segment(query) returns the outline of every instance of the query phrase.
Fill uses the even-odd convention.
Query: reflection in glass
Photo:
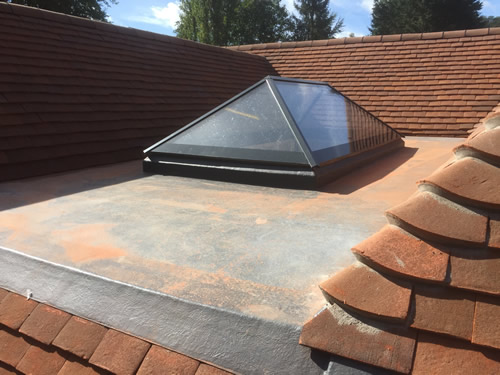
[[[360,108],[327,85],[309,83],[289,82],[276,80],[276,85],[286,105],[310,149],[316,162],[320,163],[372,148],[385,143],[393,139],[399,138],[395,132],[380,121]]]
[[[282,151],[302,151],[278,106],[267,84],[263,83],[258,87],[200,122],[194,127],[174,138],[171,142],[175,144],[207,146],[239,148]]]
[[[207,116],[157,147],[154,151],[183,155],[209,157],[226,159],[259,161],[276,163],[309,165],[308,161],[292,130],[272,93],[269,84],[265,81],[240,97]]]

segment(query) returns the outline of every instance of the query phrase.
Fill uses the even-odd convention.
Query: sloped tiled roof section
[[[319,286],[330,304],[302,328],[301,343],[312,348],[342,356],[404,374],[500,374],[500,110],[487,118],[454,152],[454,157],[430,176],[419,181],[417,192],[406,201],[386,212],[389,224],[352,249],[358,260],[355,264],[339,272]]]
[[[0,181],[115,162],[143,158],[142,150],[268,75],[276,74],[265,58],[166,36],[27,7],[0,2],[0,51]]]
[[[326,81],[345,95],[403,134],[408,135],[464,136],[500,102],[500,28],[416,34],[373,36],[299,42],[290,42],[239,46],[230,48],[266,57],[281,76]]]
[[[74,375],[111,374],[172,374],[195,375],[209,374],[214,375],[227,375],[231,373],[226,371],[140,339],[73,315],[47,305],[30,300],[23,296],[0,289],[0,374]]]

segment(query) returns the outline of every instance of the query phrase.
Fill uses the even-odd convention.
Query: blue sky
[[[119,4],[111,6],[108,10],[112,22],[118,25],[136,28],[169,35],[175,35],[174,29],[175,23],[178,19],[179,11],[178,1],[158,0],[118,0]],[[344,19],[345,26],[344,31],[340,36],[348,36],[351,32],[357,36],[368,35],[371,18],[371,9],[373,5],[373,0],[330,0],[331,9]],[[488,0],[483,2],[483,14],[489,16],[500,16],[500,0]],[[293,0],[281,0],[291,12],[293,9]]]

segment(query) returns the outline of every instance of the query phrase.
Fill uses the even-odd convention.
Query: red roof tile
[[[446,277],[449,257],[447,253],[428,243],[418,238],[413,236],[401,229],[391,225],[387,225],[380,231],[354,247],[352,250],[354,254],[361,258],[364,263],[368,264],[372,267],[386,273],[409,278],[414,278],[423,279],[431,281],[444,281]],[[421,262],[422,259],[426,259],[426,262]]]
[[[321,290],[323,291],[327,300],[334,301],[345,306],[356,310],[360,313],[365,314],[369,316],[373,315],[379,318],[391,320],[405,320],[408,314],[410,302],[411,290],[411,285],[408,283],[396,283],[368,267],[358,263],[342,270],[320,285]]]
[[[500,215],[496,215],[492,214],[490,215],[489,228],[489,240],[488,245],[493,248],[500,249]]]
[[[3,289],[0,289],[0,304],[4,298],[9,294],[9,292]]]
[[[226,371],[220,369],[206,364],[201,364],[198,369],[196,373],[196,375],[229,375],[230,373]]]
[[[326,81],[390,125],[404,134],[465,136],[470,129],[495,108],[500,100],[500,64],[498,64],[500,39],[498,28],[417,34],[405,34],[335,39],[302,43],[265,44],[233,47],[228,48],[266,57],[280,75],[298,78]]]
[[[16,369],[26,374],[41,375],[50,375],[57,374],[64,364],[66,359],[53,349],[49,350],[36,346],[30,346],[30,347],[16,367]]]
[[[66,324],[70,318],[70,314],[43,304],[36,305],[36,307],[22,325],[19,330],[19,332],[31,337],[38,341],[47,345],[51,343],[56,336]]]
[[[479,157],[487,159],[485,160],[498,166],[500,166],[500,151],[497,146],[500,141],[500,126],[490,130],[486,129],[475,136],[468,139],[463,145],[458,147],[455,151],[459,153],[465,152],[467,154],[472,151],[472,156],[475,156],[475,153],[479,153]]]
[[[426,375],[430,373],[437,375],[467,375],[474,374],[492,375],[500,373],[500,352],[496,351],[488,351],[463,342],[430,334],[420,333],[417,346],[413,370],[412,374],[419,375],[417,374]]]
[[[16,330],[21,326],[24,321],[34,309],[38,303],[32,300],[28,300],[24,297],[13,293],[9,293],[2,301],[0,304],[0,323],[12,329]]]
[[[415,300],[414,310],[415,310],[411,327],[451,335],[471,341],[474,317],[475,301],[474,295],[449,288],[430,286],[423,286],[421,285],[415,288],[414,300]]]
[[[194,375],[199,367],[200,363],[193,359],[155,345],[153,345],[149,350],[142,363],[136,375],[153,375],[157,374],[159,375],[163,374],[167,371],[172,374],[185,375]]]
[[[222,375],[231,373],[167,349],[75,316],[49,306],[29,300],[22,296],[0,289],[1,310],[6,318],[5,321],[13,326],[21,326],[20,330],[10,328],[0,321],[0,374],[42,374],[75,375],[110,374],[109,370],[117,374],[217,374]],[[26,306],[32,314],[26,313]],[[14,312],[9,313],[10,306]]]
[[[498,173],[498,168],[478,159],[467,157],[449,164],[424,180],[418,182],[422,184],[430,184],[442,190],[444,194],[452,197],[451,199],[457,200],[469,205],[486,208],[500,209],[500,173]]]
[[[486,250],[462,251],[454,251],[454,253],[450,258],[450,285],[460,288],[468,289],[496,295],[500,295],[500,257],[497,250]]]
[[[498,349],[500,349],[500,299],[487,296],[479,295],[476,302],[473,335],[472,336],[472,342],[476,344],[488,346]]]
[[[69,360],[67,360],[64,364],[60,371],[56,374],[59,375],[98,375],[99,373],[97,370],[89,366],[84,365],[78,362],[74,362]]]
[[[12,179],[128,160],[143,158],[142,150],[268,75],[276,72],[264,58],[166,36],[83,19],[32,8],[0,2],[0,31],[4,37],[1,41],[0,104],[0,180]]]
[[[393,223],[352,249],[359,260],[382,273],[413,284],[413,291],[407,320],[392,323],[399,331],[382,325],[383,317],[372,314],[372,320],[364,320],[362,326],[351,302],[344,305],[350,309],[343,310],[338,306],[367,294],[366,301],[380,300],[372,305],[377,306],[389,300],[384,290],[379,290],[369,285],[369,277],[360,273],[352,286],[339,283],[339,276],[351,271],[352,266],[333,276],[320,286],[332,285],[330,293],[338,298],[326,298],[334,304],[304,325],[301,344],[377,366],[414,374],[495,374],[500,372],[500,256],[498,250],[497,222],[499,218],[497,203],[498,182],[500,170],[492,164],[493,157],[484,158],[484,153],[469,154],[464,160],[463,147],[455,150],[455,159],[439,169],[419,187],[419,192],[400,205],[388,211],[388,219]],[[374,332],[380,335],[396,333],[397,337],[416,337],[416,352],[411,345],[398,347],[407,353],[398,353],[398,358],[413,358],[398,368],[390,367],[378,358],[384,355],[378,346],[382,342]],[[465,144],[481,139],[481,146],[487,145],[490,151],[500,150],[500,138],[486,138],[500,128],[493,115],[475,130]],[[431,239],[440,241],[440,246],[426,241]],[[354,332],[353,327],[363,328]],[[408,234],[401,227],[412,233]]]
[[[149,343],[139,339],[114,330],[108,330],[88,362],[115,373],[125,374],[134,374],[144,358],[150,347]]]
[[[330,309],[326,309],[310,321],[304,325],[299,343],[345,357],[384,368],[405,373],[409,373],[412,365],[413,353],[415,342],[415,333],[396,328],[379,327],[379,325],[369,324],[355,318],[336,305],[332,305]]]
[[[15,367],[23,357],[30,346],[23,337],[16,333],[12,333],[1,329],[0,334],[0,361],[13,367]]]
[[[108,330],[104,327],[91,321],[74,316],[73,316],[62,329],[54,340],[53,345],[84,359],[89,359]]]
[[[488,218],[462,206],[456,204],[444,198],[429,192],[420,192],[405,202],[387,211],[388,218],[392,223],[400,226],[413,234],[429,240],[434,240],[447,243],[462,245],[480,246],[485,244],[488,222]]]

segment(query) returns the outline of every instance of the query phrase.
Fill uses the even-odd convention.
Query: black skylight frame
[[[245,90],[145,150],[146,157],[143,163],[143,170],[148,172],[227,181],[259,185],[313,189],[332,181],[356,167],[403,146],[402,135],[385,123],[342,94],[325,82],[273,76],[268,76]],[[322,161],[315,157],[275,83],[280,82],[325,86],[396,135],[396,139],[360,152]],[[284,151],[269,152],[261,150],[254,150],[223,147],[201,146],[193,152],[191,148],[189,153],[180,153],[175,151],[161,152],[158,148],[185,132],[262,85],[267,85],[278,105],[301,150],[302,158],[289,154]],[[280,158],[276,158],[276,152],[281,153]],[[172,149],[171,143],[168,149]]]

